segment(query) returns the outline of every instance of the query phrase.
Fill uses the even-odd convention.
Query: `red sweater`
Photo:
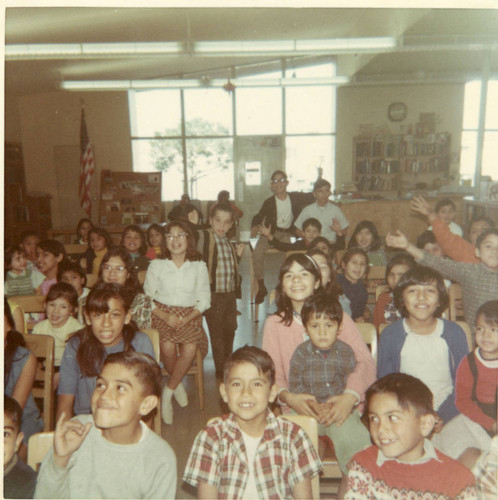
[[[432,222],[432,229],[437,241],[441,246],[447,256],[456,261],[460,262],[479,263],[480,261],[475,254],[475,247],[469,242],[451,232],[447,224],[437,217]]]
[[[472,420],[478,423],[489,431],[495,420],[484,413],[474,400],[471,399],[474,379],[471,372],[467,356],[465,356],[462,360],[458,368],[456,376],[455,388],[456,396],[456,405],[460,412]],[[490,404],[494,403],[497,391],[498,381],[498,364],[496,361],[492,362],[485,362],[475,350],[473,354],[475,358],[478,372],[478,383],[476,389],[476,394],[477,398],[481,403]]]
[[[348,467],[348,490],[346,494],[346,499],[383,499],[390,498],[395,499],[424,500],[429,498],[446,499],[477,499],[474,477],[470,470],[461,464],[436,450],[439,460],[432,459],[425,463],[419,464],[410,464],[389,460],[379,467],[376,463],[379,449],[375,446],[371,446],[354,456]]]

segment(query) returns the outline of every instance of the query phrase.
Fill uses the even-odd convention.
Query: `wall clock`
[[[389,120],[394,121],[401,121],[405,119],[407,114],[407,107],[405,103],[401,102],[394,102],[389,105],[388,110],[388,116]]]

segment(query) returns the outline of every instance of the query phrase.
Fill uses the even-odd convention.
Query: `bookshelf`
[[[364,192],[395,192],[399,194],[403,191],[418,188],[421,184],[431,187],[436,179],[447,178],[450,166],[451,136],[448,132],[427,134],[423,136],[416,136],[411,134],[380,136],[356,136],[353,141],[353,155],[354,181],[359,191]]]

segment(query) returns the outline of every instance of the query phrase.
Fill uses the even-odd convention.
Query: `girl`
[[[43,430],[44,426],[38,409],[31,393],[36,374],[37,364],[36,358],[25,346],[25,342],[22,334],[16,331],[14,321],[7,300],[4,298],[4,394],[10,396],[16,400],[23,409],[22,420],[20,429],[24,434],[23,442],[26,447],[30,436]],[[24,446],[24,457],[27,451]]]
[[[129,225],[124,230],[122,234],[120,246],[128,251],[133,260],[135,270],[137,271],[147,270],[150,260],[144,255],[147,251],[147,247],[145,235],[138,225]]]
[[[161,257],[161,247],[163,244],[164,235],[164,231],[162,227],[158,224],[151,224],[147,230],[147,239],[149,246],[148,251],[147,249],[146,257],[152,260]]]
[[[87,218],[83,218],[78,221],[76,232],[76,239],[75,243],[80,244],[88,244],[88,234],[90,230],[94,228],[93,222]]]
[[[83,314],[85,298],[88,294],[90,290],[86,286],[86,275],[80,265],[72,261],[68,261],[58,268],[57,282],[64,282],[70,284],[76,291],[78,299],[78,319],[82,324],[84,321]]]
[[[346,251],[343,256],[341,262],[342,274],[337,274],[337,281],[341,286],[345,294],[349,299],[351,303],[352,318],[356,321],[364,321],[365,310],[368,298],[368,293],[363,280],[368,275],[368,257],[366,252],[360,248],[351,248]]]
[[[311,256],[318,266],[320,270],[322,287],[323,287],[326,293],[337,296],[344,312],[351,316],[351,308],[350,301],[343,293],[342,289],[336,281],[336,274],[332,262],[331,257],[327,255],[317,248],[307,251],[307,255]]]
[[[4,255],[4,268],[6,272],[4,287],[4,294],[8,297],[18,295],[32,295],[41,293],[40,286],[45,278],[41,273],[35,270],[27,269],[27,259],[20,245],[7,248]]]
[[[320,272],[314,260],[304,254],[291,254],[284,262],[280,270],[279,281],[276,290],[276,298],[277,312],[267,319],[264,326],[262,348],[268,352],[275,363],[276,383],[279,387],[279,402],[284,405],[283,411],[289,413],[291,409],[300,414],[317,417],[310,401],[315,401],[314,397],[308,394],[293,394],[288,391],[288,382],[290,363],[295,348],[307,338],[300,316],[301,309],[306,299],[312,295],[321,285]],[[375,365],[369,350],[350,317],[344,314],[341,330],[337,338],[349,344],[354,352],[357,365],[348,378],[345,392],[328,400],[334,403],[333,407],[323,420],[325,426],[335,422],[338,426],[347,418],[355,405],[363,400],[365,391],[375,379]]]
[[[162,416],[165,423],[171,424],[173,418],[172,397],[174,396],[180,406],[186,406],[188,402],[187,395],[181,381],[192,363],[199,345],[204,357],[207,352],[207,337],[202,327],[202,313],[210,307],[210,285],[207,267],[196,249],[195,240],[186,223],[177,221],[168,224],[165,229],[166,245],[161,251],[162,258],[154,260],[149,267],[144,285],[145,293],[152,298],[157,306],[152,321],[152,327],[160,332],[162,361],[170,376],[168,382],[164,387],[162,395]],[[177,346],[179,346],[179,356],[177,356]]]
[[[37,247],[40,239],[37,233],[29,230],[22,233],[20,239],[20,245],[24,252],[27,259],[27,268],[33,270],[37,269]]]
[[[88,274],[97,274],[103,257],[106,253],[113,243],[111,235],[104,229],[93,227],[88,233],[88,249],[82,254],[82,259],[85,259],[86,265],[85,267]]]
[[[436,426],[436,432],[440,431],[442,427],[459,413],[455,404],[455,381],[457,368],[461,360],[469,352],[465,334],[459,325],[451,321],[440,319],[442,312],[447,308],[449,300],[443,279],[439,273],[423,266],[416,266],[401,277],[394,291],[394,303],[404,319],[390,325],[381,333],[378,353],[377,374],[378,379],[390,373],[399,372],[406,373],[422,380],[431,390],[434,396],[434,408],[439,416]],[[434,444],[446,454],[444,443],[459,439],[458,435],[453,434],[445,426],[442,431],[434,437]]]
[[[380,294],[375,305],[373,317],[373,322],[378,331],[380,325],[384,323],[392,323],[399,320],[401,316],[394,303],[393,295],[393,291],[402,275],[414,267],[415,263],[413,257],[405,253],[399,253],[390,260],[386,268],[386,282],[390,290]]]
[[[355,248],[357,247],[362,249],[367,252],[370,265],[381,266],[386,265],[388,261],[388,258],[384,251],[381,247],[382,243],[374,223],[368,220],[364,220],[358,223],[352,235],[348,245],[348,249]]]
[[[37,266],[39,270],[45,277],[44,281],[40,284],[40,290],[42,295],[46,295],[51,286],[57,282],[57,277],[58,265],[66,261],[67,257],[64,245],[58,241],[54,240],[43,240],[38,244],[37,251]]]
[[[310,250],[318,249],[328,256],[333,260],[334,256],[334,248],[333,244],[329,242],[326,238],[322,236],[318,236],[311,242],[310,246]]]
[[[85,308],[85,318],[86,326],[71,336],[66,344],[60,368],[60,381],[58,389],[57,421],[64,412],[68,419],[74,415],[91,413],[91,397],[96,384],[96,377],[99,372],[106,357],[112,353],[133,350],[146,353],[155,359],[153,347],[147,335],[137,331],[136,326],[131,320],[128,298],[117,284],[99,284],[94,286],[88,295]]]

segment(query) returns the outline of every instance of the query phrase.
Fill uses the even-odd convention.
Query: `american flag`
[[[93,149],[89,139],[86,124],[84,107],[82,107],[81,116],[80,139],[80,146],[81,150],[80,159],[79,196],[81,206],[90,217],[91,215],[91,203],[90,190],[91,182],[94,171],[94,162]]]

